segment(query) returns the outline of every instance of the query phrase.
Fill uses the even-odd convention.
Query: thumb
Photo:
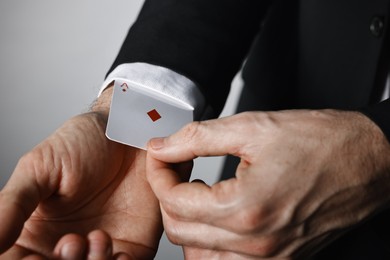
[[[174,163],[188,161],[200,156],[219,156],[229,154],[237,156],[241,156],[241,148],[245,145],[244,135],[240,133],[243,128],[239,123],[240,119],[235,116],[200,122],[194,122],[187,125],[176,133],[166,138],[155,138],[150,140],[148,144],[148,152],[152,157],[165,162]]]
[[[37,206],[39,202],[49,196],[54,189],[50,189],[49,174],[45,175],[41,173],[39,165],[42,165],[43,158],[34,153],[30,153],[29,155],[25,156],[20,160],[8,182],[0,193],[0,217],[1,221],[0,230],[0,254],[4,252],[14,244],[23,229],[24,223],[30,216]]]

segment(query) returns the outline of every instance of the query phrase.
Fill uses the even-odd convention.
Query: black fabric
[[[310,260],[344,260],[348,259],[355,260],[389,260],[390,258],[389,246],[385,243],[386,241],[379,236],[377,231],[372,225],[377,222],[374,220],[371,221],[360,226],[350,231],[346,234],[311,258]],[[388,231],[386,228],[387,224],[383,227]]]
[[[299,41],[298,80],[294,98],[298,107],[321,108],[327,108],[356,109],[361,106],[365,106],[370,103],[371,94],[375,86],[375,81],[378,76],[378,66],[383,44],[384,37],[375,37],[370,30],[370,24],[373,17],[388,17],[388,0],[335,0],[319,1],[301,0],[299,12]]]
[[[308,108],[331,108],[356,110],[365,114],[378,124],[390,141],[390,101],[378,103],[379,93],[383,92],[386,76],[390,70],[383,58],[390,48],[389,42],[384,40],[389,38],[387,23],[382,37],[376,37],[370,33],[370,22],[374,16],[385,17],[387,22],[389,2],[385,0],[366,1],[346,0],[341,1],[333,0],[329,1],[295,0],[277,0],[271,7],[265,20],[261,31],[252,48],[247,61],[243,70],[244,86],[239,102],[237,112],[263,110],[272,110]],[[228,157],[222,173],[222,179],[234,178],[235,168],[238,160],[232,157]]]
[[[270,0],[248,0],[244,1],[238,0],[146,0],[137,20],[131,28],[120,52],[111,69],[122,63],[133,62],[145,62],[167,67],[190,78],[199,85],[208,102],[214,110],[217,117],[223,107],[230,88],[231,81],[239,69],[251,45],[253,39],[259,30],[260,24],[269,4]]]

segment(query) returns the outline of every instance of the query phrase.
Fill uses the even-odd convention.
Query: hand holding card
[[[149,88],[137,84],[127,80],[115,80],[114,89],[106,132],[106,136],[111,140],[146,150],[147,143],[151,138],[167,136],[177,131],[185,125],[193,121],[193,112],[194,108],[180,100]]]

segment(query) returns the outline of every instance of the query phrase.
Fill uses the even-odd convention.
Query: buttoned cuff
[[[187,104],[194,109],[194,120],[198,120],[207,118],[210,110],[206,104],[204,96],[194,82],[186,77],[171,70],[160,66],[143,63],[125,63],[127,64],[122,64],[117,67],[108,75],[99,92],[99,96],[108,86],[112,82],[116,80],[126,80],[152,91],[164,94]]]

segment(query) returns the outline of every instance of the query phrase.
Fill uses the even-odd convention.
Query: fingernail
[[[154,138],[150,140],[150,145],[152,149],[157,150],[162,149],[164,146],[165,138]]]

